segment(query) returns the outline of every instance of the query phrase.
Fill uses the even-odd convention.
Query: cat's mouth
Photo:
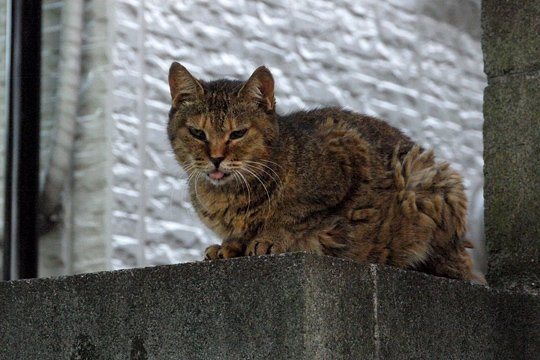
[[[213,180],[218,181],[222,180],[228,176],[229,174],[223,172],[218,170],[213,170],[207,174],[209,178]]]

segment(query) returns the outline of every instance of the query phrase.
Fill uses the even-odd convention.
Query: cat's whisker
[[[236,181],[236,186],[237,192],[246,195],[247,193],[247,188],[244,183],[244,182],[240,176],[235,170],[232,174]],[[248,204],[249,206],[249,201]]]
[[[257,161],[261,162],[260,161],[269,163],[274,165],[280,168],[284,168],[278,163],[270,160],[264,159],[260,159]]]
[[[189,174],[192,170],[196,168],[196,164],[192,162],[183,167],[184,168],[184,172],[188,174],[189,176]]]
[[[243,170],[245,170],[255,177],[261,184],[263,187],[267,195],[268,199],[268,205],[269,215],[271,212],[271,203],[270,205],[271,200],[270,195],[266,186],[260,177],[255,173],[248,168],[246,167],[245,166]]]
[[[246,215],[247,215],[250,209],[251,200],[249,184],[247,180],[243,174],[239,171],[235,172],[241,177],[246,186],[247,191],[248,195],[248,205],[246,211]]]
[[[263,172],[269,176],[278,184],[282,182],[281,178],[275,170],[269,166],[262,163],[256,161],[246,160],[245,163],[246,161],[248,167],[254,168]],[[279,181],[279,183],[274,176],[264,169],[265,168],[270,170],[276,176]],[[256,165],[264,167],[263,169],[257,168],[253,165]]]
[[[267,177],[273,181],[278,187],[280,184],[280,182],[270,173],[264,170],[264,168],[260,168],[252,165],[246,164],[244,166],[245,169],[249,169],[253,171],[254,172],[259,172],[263,174],[269,176]]]
[[[195,185],[194,183],[195,191],[195,195],[199,203],[204,209],[204,210],[208,211],[208,209],[204,203],[201,199],[198,194],[198,181],[203,173],[199,171],[197,171],[197,175],[195,179]]]
[[[190,169],[184,169],[185,176],[184,179],[186,179],[193,175],[194,171],[193,171],[194,169],[192,168],[188,168]]]
[[[173,212],[172,211],[174,200],[175,191],[172,187],[169,191],[168,197],[169,201],[167,209],[168,214],[169,213]]]
[[[199,172],[196,165],[197,164],[191,163],[187,165],[184,168],[185,173],[188,175],[188,179],[194,175],[195,174]]]
[[[234,170],[232,173],[231,171],[231,174],[236,181],[235,182],[237,192],[241,191],[240,190],[239,187],[239,183],[240,181],[238,176]]]
[[[190,182],[191,182],[196,174],[196,172],[195,172],[191,174],[190,174],[186,180],[186,181],[189,187]]]

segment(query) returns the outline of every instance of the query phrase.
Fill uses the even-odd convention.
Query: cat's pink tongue
[[[209,173],[210,178],[217,180],[218,180],[224,177],[225,174],[223,172],[216,170],[213,171]]]

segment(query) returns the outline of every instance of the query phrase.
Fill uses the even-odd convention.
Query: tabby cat
[[[276,113],[273,76],[265,66],[258,67],[247,81],[228,80],[204,81],[195,79],[184,66],[175,61],[170,68],[169,81],[172,103],[167,131],[177,161],[187,173],[192,204],[205,224],[223,239],[222,244],[207,247],[204,259],[226,258],[303,251],[346,258],[365,263],[377,263],[424,271],[435,275],[483,283],[484,279],[473,272],[470,257],[466,251],[470,244],[465,240],[467,203],[462,178],[445,163],[436,162],[432,151],[425,151],[398,130],[378,119],[337,108],[324,108],[293,113],[283,116]]]

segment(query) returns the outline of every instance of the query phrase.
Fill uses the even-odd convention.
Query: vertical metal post
[[[4,229],[4,279],[8,280],[37,277],[37,223],[39,176],[40,91],[41,39],[41,26],[42,0],[8,0],[6,61],[7,111],[6,167]]]

